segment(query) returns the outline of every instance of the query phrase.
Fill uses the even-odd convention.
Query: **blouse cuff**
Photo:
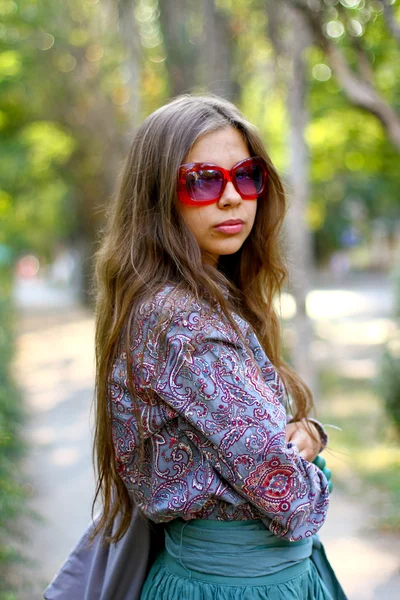
[[[305,419],[313,423],[317,430],[320,438],[321,444],[321,446],[319,452],[320,453],[327,447],[328,443],[328,435],[325,428],[324,427],[321,422],[314,418],[308,417]],[[293,422],[293,416],[289,415],[288,415],[287,419],[287,423]]]
[[[325,428],[324,427],[317,419],[313,418],[307,418],[307,420],[313,423],[317,430],[321,441],[321,447],[319,451],[320,453],[327,447],[328,443],[328,435]]]

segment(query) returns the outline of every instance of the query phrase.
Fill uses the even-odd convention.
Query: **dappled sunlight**
[[[306,306],[309,317],[315,320],[324,319],[332,319],[361,313],[366,311],[369,307],[369,303],[366,296],[354,291],[344,290],[336,290],[315,290],[310,292],[307,296]]]
[[[27,398],[27,405],[31,410],[40,411],[49,411],[83,389],[94,389],[94,325],[93,318],[87,317],[76,322],[60,324],[43,329],[39,338],[36,332],[21,334],[18,339],[18,350],[15,362],[15,368],[22,376],[21,384],[28,393]]]
[[[82,393],[82,390],[92,389],[94,384],[91,379],[82,383],[77,380],[68,379],[68,381],[60,377],[53,387],[49,382],[45,382],[42,387],[35,389],[30,389],[29,392],[30,396],[27,405],[30,409],[36,412],[44,412],[49,411],[60,405],[67,400],[76,394]]]
[[[377,377],[379,373],[379,369],[375,360],[371,359],[347,359],[345,360],[338,360],[335,365],[335,369],[338,375],[347,378],[357,380],[373,379]]]
[[[306,300],[306,310],[309,317],[316,321],[334,320],[363,315],[370,313],[375,301],[373,295],[350,290],[333,289],[323,290],[318,289],[308,292]],[[296,313],[296,302],[294,297],[291,293],[283,292],[280,297],[275,298],[274,305],[279,315],[282,319],[289,320],[295,317]]]
[[[283,319],[290,319],[294,317],[296,313],[296,303],[294,298],[290,293],[285,292],[281,294],[280,298],[275,298],[274,302],[274,306],[279,316]]]
[[[396,326],[393,320],[378,318],[359,321],[349,321],[338,323],[332,323],[325,321],[317,323],[315,329],[318,336],[323,339],[342,345],[358,345],[362,346],[369,345],[380,345],[386,342],[389,338],[396,330]]]
[[[348,449],[343,449],[332,444],[329,450],[324,455],[328,465],[333,474],[334,486],[336,481],[350,481],[354,475],[354,469],[352,465],[352,458]],[[329,429],[328,430],[331,439],[331,435]]]
[[[389,467],[399,467],[398,476],[400,476],[400,448],[393,446],[378,444],[371,447],[363,449],[362,452],[355,453],[355,458],[359,464],[358,466],[361,471],[376,472]]]
[[[368,487],[368,483],[359,481],[355,475],[355,466],[358,474],[371,475],[383,473],[388,473],[390,469],[400,474],[400,449],[393,445],[376,443],[369,429],[365,428],[364,434],[365,444],[362,448],[358,448],[353,444],[352,448],[343,447],[340,432],[335,432],[335,434],[327,427],[330,438],[330,447],[325,456],[330,468],[337,479],[343,482],[348,481],[350,490],[356,486],[365,491]]]
[[[347,392],[331,394],[324,400],[325,411],[330,415],[326,418],[339,418],[343,419],[353,417],[369,416],[374,419],[382,414],[382,406],[380,398],[372,392],[366,390],[362,391],[357,390],[355,391],[350,390]]]

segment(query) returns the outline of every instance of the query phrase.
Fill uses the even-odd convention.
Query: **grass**
[[[365,496],[372,505],[376,516],[376,524],[379,528],[400,531],[400,515],[397,507],[400,506],[400,450],[395,428],[389,420],[386,414],[383,400],[379,393],[378,385],[368,380],[355,380],[339,377],[331,372],[326,371],[321,374],[321,397],[325,399],[319,404],[318,416],[324,423],[333,424],[342,430],[328,428],[331,446],[326,457],[333,474],[334,483],[348,493]]]

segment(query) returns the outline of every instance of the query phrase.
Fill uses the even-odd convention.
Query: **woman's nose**
[[[234,206],[240,204],[243,200],[242,198],[235,188],[232,182],[227,182],[224,192],[219,201],[219,205],[222,207],[227,206]]]

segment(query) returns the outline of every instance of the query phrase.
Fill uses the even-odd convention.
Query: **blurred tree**
[[[198,13],[198,3],[193,0],[164,0],[160,6],[160,21],[166,52],[166,67],[168,72],[171,97],[172,96],[190,92],[196,84],[195,73],[196,69],[199,38],[201,34],[201,17]]]
[[[287,91],[287,109],[289,121],[288,150],[288,180],[292,202],[286,220],[287,243],[290,249],[291,277],[291,289],[296,302],[296,312],[293,322],[295,340],[292,349],[292,358],[295,368],[316,396],[318,394],[314,363],[311,354],[313,335],[312,324],[307,314],[306,305],[307,294],[311,291],[314,281],[314,260],[312,244],[312,233],[307,222],[307,210],[310,194],[310,156],[305,134],[310,117],[307,107],[308,86],[307,67],[304,57],[304,51],[310,44],[309,32],[304,19],[300,18],[291,10],[287,16],[289,34],[287,40],[286,54],[290,62],[290,74]]]
[[[388,27],[391,32],[393,36],[397,41],[400,45],[400,26],[397,22],[395,17],[394,12],[393,6],[396,0],[382,0],[383,9]]]
[[[132,127],[138,125],[140,118],[140,109],[141,95],[136,91],[140,89],[141,81],[143,54],[139,34],[138,19],[143,18],[146,24],[153,13],[150,9],[145,15],[141,15],[138,9],[138,3],[131,0],[117,0],[116,4],[118,13],[117,28],[120,32],[121,42],[124,50],[123,59],[121,62],[121,70],[124,75],[125,81],[129,83],[130,92],[127,106],[129,110],[129,121]]]
[[[217,94],[228,99],[233,99],[235,91],[234,82],[232,76],[233,41],[231,15],[219,8],[218,7],[215,0],[203,0],[203,23],[198,65],[198,83],[209,92]]]
[[[341,248],[345,232],[356,226],[360,243],[367,245],[376,219],[384,223],[388,234],[395,238],[400,212],[400,201],[397,190],[400,184],[400,173],[396,148],[389,140],[384,128],[375,116],[351,104],[342,92],[340,83],[332,72],[326,54],[315,44],[304,51],[304,58],[307,69],[307,85],[306,104],[309,114],[309,122],[305,131],[311,159],[310,190],[306,211],[308,224],[313,232],[314,252],[319,264],[326,263],[334,251]],[[272,61],[269,41],[275,43],[284,40],[289,23],[276,23],[276,2],[267,19],[268,34],[265,38],[261,1],[244,6],[237,3],[233,11],[238,22],[248,25],[241,28],[236,50],[236,64],[240,65],[241,105],[245,112],[260,128],[267,141],[272,156],[281,172],[288,172],[288,155],[285,149],[289,116],[284,103],[285,87],[283,81],[291,69],[283,55]],[[382,14],[368,9],[360,15],[368,25],[363,31],[363,42],[373,65],[374,79],[383,95],[395,106],[400,103],[400,59],[398,45],[388,36]],[[330,13],[332,20],[338,16],[339,2],[335,1]],[[357,58],[346,48],[347,55],[357,64]],[[361,217],[354,222],[355,208]]]
[[[392,33],[392,45],[399,44],[398,26],[394,17],[392,4],[388,0],[384,3],[377,0],[341,0],[339,4],[338,0],[285,0],[305,16],[312,31],[316,44],[323,49],[336,76],[349,100],[355,105],[371,113],[380,120],[393,144],[400,150],[400,116],[396,109],[382,93],[375,77],[368,38],[365,32],[375,20],[370,17],[374,16],[378,19],[385,19],[388,26],[386,30]]]
[[[36,20],[36,6],[26,5],[20,13],[15,2],[4,3],[0,5],[2,20],[0,27],[0,187],[0,243],[10,246],[17,252],[28,249],[43,254],[49,254],[56,239],[66,234],[73,221],[67,213],[62,221],[59,216],[64,209],[68,190],[66,165],[75,148],[75,141],[66,127],[52,119],[54,112],[51,103],[47,103],[46,94],[49,82],[48,71],[34,62],[42,47],[51,44],[52,36],[46,35],[37,28],[42,19]],[[38,80],[43,82],[41,86],[37,85]]]
[[[307,106],[308,84],[308,76],[305,51],[310,44],[310,36],[306,21],[292,9],[282,4],[278,6],[271,0],[266,0],[265,5],[268,17],[267,31],[275,52],[275,64],[281,82],[285,87],[285,97],[288,119],[287,153],[288,157],[287,171],[288,193],[291,202],[285,224],[286,244],[289,252],[290,274],[290,290],[293,294],[296,304],[296,313],[293,320],[292,360],[295,368],[312,390],[315,396],[318,393],[314,365],[311,355],[311,344],[313,336],[312,325],[306,310],[306,298],[314,280],[314,266],[312,242],[312,234],[307,221],[307,209],[310,193],[310,162],[309,151],[305,136],[305,132],[310,118]],[[278,62],[284,61],[286,66],[284,70],[278,71]]]
[[[166,63],[172,96],[200,89],[217,94],[226,98],[232,98],[234,92],[231,71],[232,43],[232,35],[230,29],[230,16],[218,7],[215,0],[202,0],[199,11],[199,3],[192,0],[166,0],[160,4],[160,20],[167,54]]]
[[[133,95],[125,82],[131,79],[133,58],[132,51],[128,57],[120,41],[117,28],[109,29],[110,19],[124,19],[113,6],[96,6],[96,2],[73,0],[58,6],[47,0],[24,2],[4,2],[0,4],[3,20],[0,26],[0,127],[2,136],[0,148],[0,217],[3,221],[0,241],[15,248],[16,252],[29,250],[50,258],[57,241],[61,239],[81,249],[88,290],[94,244],[103,222],[103,210],[115,186],[115,180],[125,153],[129,131],[121,132],[128,122],[137,122],[139,107],[137,90]]]
[[[182,12],[176,2],[149,0],[69,0],[61,5],[46,0],[9,1],[0,3],[0,135],[0,217],[3,223],[1,240],[20,251],[29,249],[49,257],[58,238],[86,248],[85,254],[91,257],[104,212],[131,138],[132,127],[174,94],[184,91],[207,89],[236,100],[248,118],[259,126],[277,166],[284,173],[289,173],[289,157],[286,150],[289,122],[284,77],[289,68],[285,56],[274,59],[271,43],[291,27],[285,21],[275,29],[272,10],[267,19],[264,0],[204,0],[200,5],[191,0],[182,4]],[[369,235],[371,219],[383,219],[393,231],[399,208],[398,189],[400,177],[396,152],[375,116],[361,111],[345,99],[339,79],[332,76],[330,63],[320,43],[304,51],[308,91],[305,97],[310,123],[304,128],[311,159],[311,187],[306,209],[308,223],[314,233],[314,247],[318,260],[326,260],[335,248],[340,247],[344,232],[353,226],[356,204],[364,216],[357,224],[362,238]],[[385,101],[395,108],[399,103],[400,60],[397,37],[389,31],[396,31],[396,5],[364,0],[328,0],[319,4],[323,28],[338,37],[322,35],[341,52],[356,75],[365,73],[356,47],[359,43],[370,64],[371,80]],[[39,147],[47,147],[47,158],[40,158]]]

